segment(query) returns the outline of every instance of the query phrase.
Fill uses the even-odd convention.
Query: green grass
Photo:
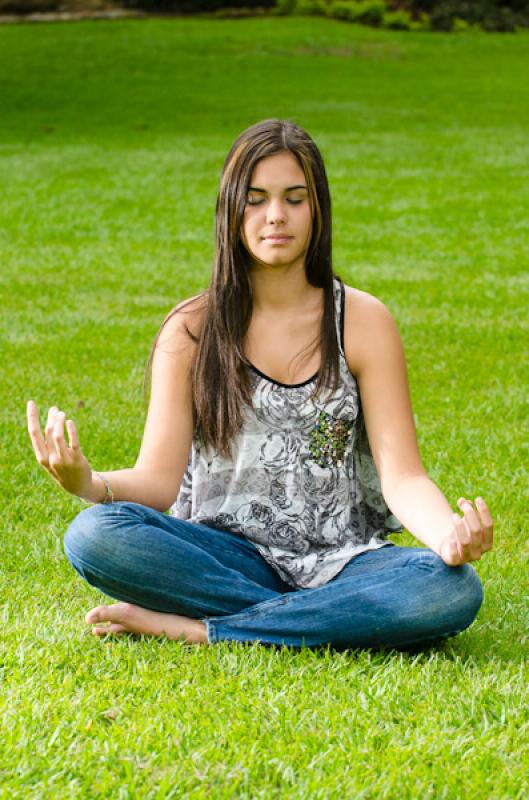
[[[311,18],[215,20],[183,18],[0,26],[0,269],[2,360],[1,490],[2,494],[0,798],[400,798],[526,798],[529,794],[527,535],[527,258],[529,243],[529,34],[415,34],[380,31]],[[132,466],[139,448],[145,412],[141,391],[142,370],[158,325],[175,302],[206,287],[212,261],[215,194],[224,157],[237,133],[261,118],[288,117],[307,128],[323,151],[333,198],[335,268],[346,282],[380,296],[399,322],[406,349],[418,433],[424,464],[454,505],[459,494],[486,497],[496,520],[496,548],[476,565],[485,588],[485,603],[470,630],[423,653],[278,649],[227,643],[201,648],[163,640],[97,640],[85,629],[84,613],[104,598],[79,579],[62,554],[62,534],[82,504],[59,490],[35,462],[25,428],[25,402],[31,396],[43,410],[56,403],[76,419],[85,452],[96,470]]]

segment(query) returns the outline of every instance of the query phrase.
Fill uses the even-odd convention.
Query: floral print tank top
[[[193,441],[189,460],[176,501],[170,510],[172,516],[239,534],[249,540],[284,581],[297,589],[320,587],[337,575],[350,560],[364,551],[393,544],[386,540],[387,534],[402,531],[402,525],[390,512],[384,500],[366,432],[357,382],[347,366],[343,345],[345,288],[341,279],[335,275],[334,290],[340,369],[339,386],[331,395],[326,389],[320,398],[308,399],[318,374],[301,384],[287,385],[275,381],[251,366],[253,408],[246,408],[244,425],[233,447],[233,461],[222,458],[215,452],[203,449],[198,441]]]

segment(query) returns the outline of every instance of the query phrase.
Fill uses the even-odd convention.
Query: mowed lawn
[[[0,26],[0,258],[2,370],[1,485],[0,797],[5,798],[352,798],[525,798],[529,797],[528,624],[528,390],[527,333],[529,230],[529,35],[395,33],[313,18],[163,19]],[[174,303],[207,287],[212,262],[215,197],[224,157],[240,130],[269,117],[289,118],[307,128],[323,152],[333,198],[333,265],[345,282],[381,297],[397,319],[406,349],[417,430],[425,466],[454,506],[459,495],[486,497],[496,521],[495,549],[477,564],[486,600],[472,628],[441,646],[415,653],[265,647],[256,643],[201,647],[156,639],[95,639],[84,622],[85,612],[105,598],[78,578],[61,550],[65,528],[84,504],[60,490],[36,463],[26,431],[25,404],[32,397],[42,412],[57,404],[76,420],[85,452],[95,470],[132,467],[139,448],[146,408],[141,392],[144,365],[159,324]],[[395,542],[413,544],[407,533]]]

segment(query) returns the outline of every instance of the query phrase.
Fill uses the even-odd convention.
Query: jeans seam
[[[229,614],[224,616],[214,615],[207,617],[208,621],[212,620],[218,622],[226,622],[226,620],[233,621],[238,621],[246,616],[258,614],[262,611],[262,606],[269,605],[273,607],[287,604],[290,598],[283,596],[263,601],[233,614]]]
[[[140,504],[133,503],[130,501],[117,501],[117,511],[118,515],[123,516],[126,514],[126,510],[125,506],[133,506],[133,511],[140,517],[142,522],[145,523],[147,519],[147,516],[143,510]]]

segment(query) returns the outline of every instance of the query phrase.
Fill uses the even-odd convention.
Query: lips
[[[264,236],[265,240],[274,241],[282,241],[293,238],[292,236],[286,235],[274,235],[272,236],[265,237]]]

